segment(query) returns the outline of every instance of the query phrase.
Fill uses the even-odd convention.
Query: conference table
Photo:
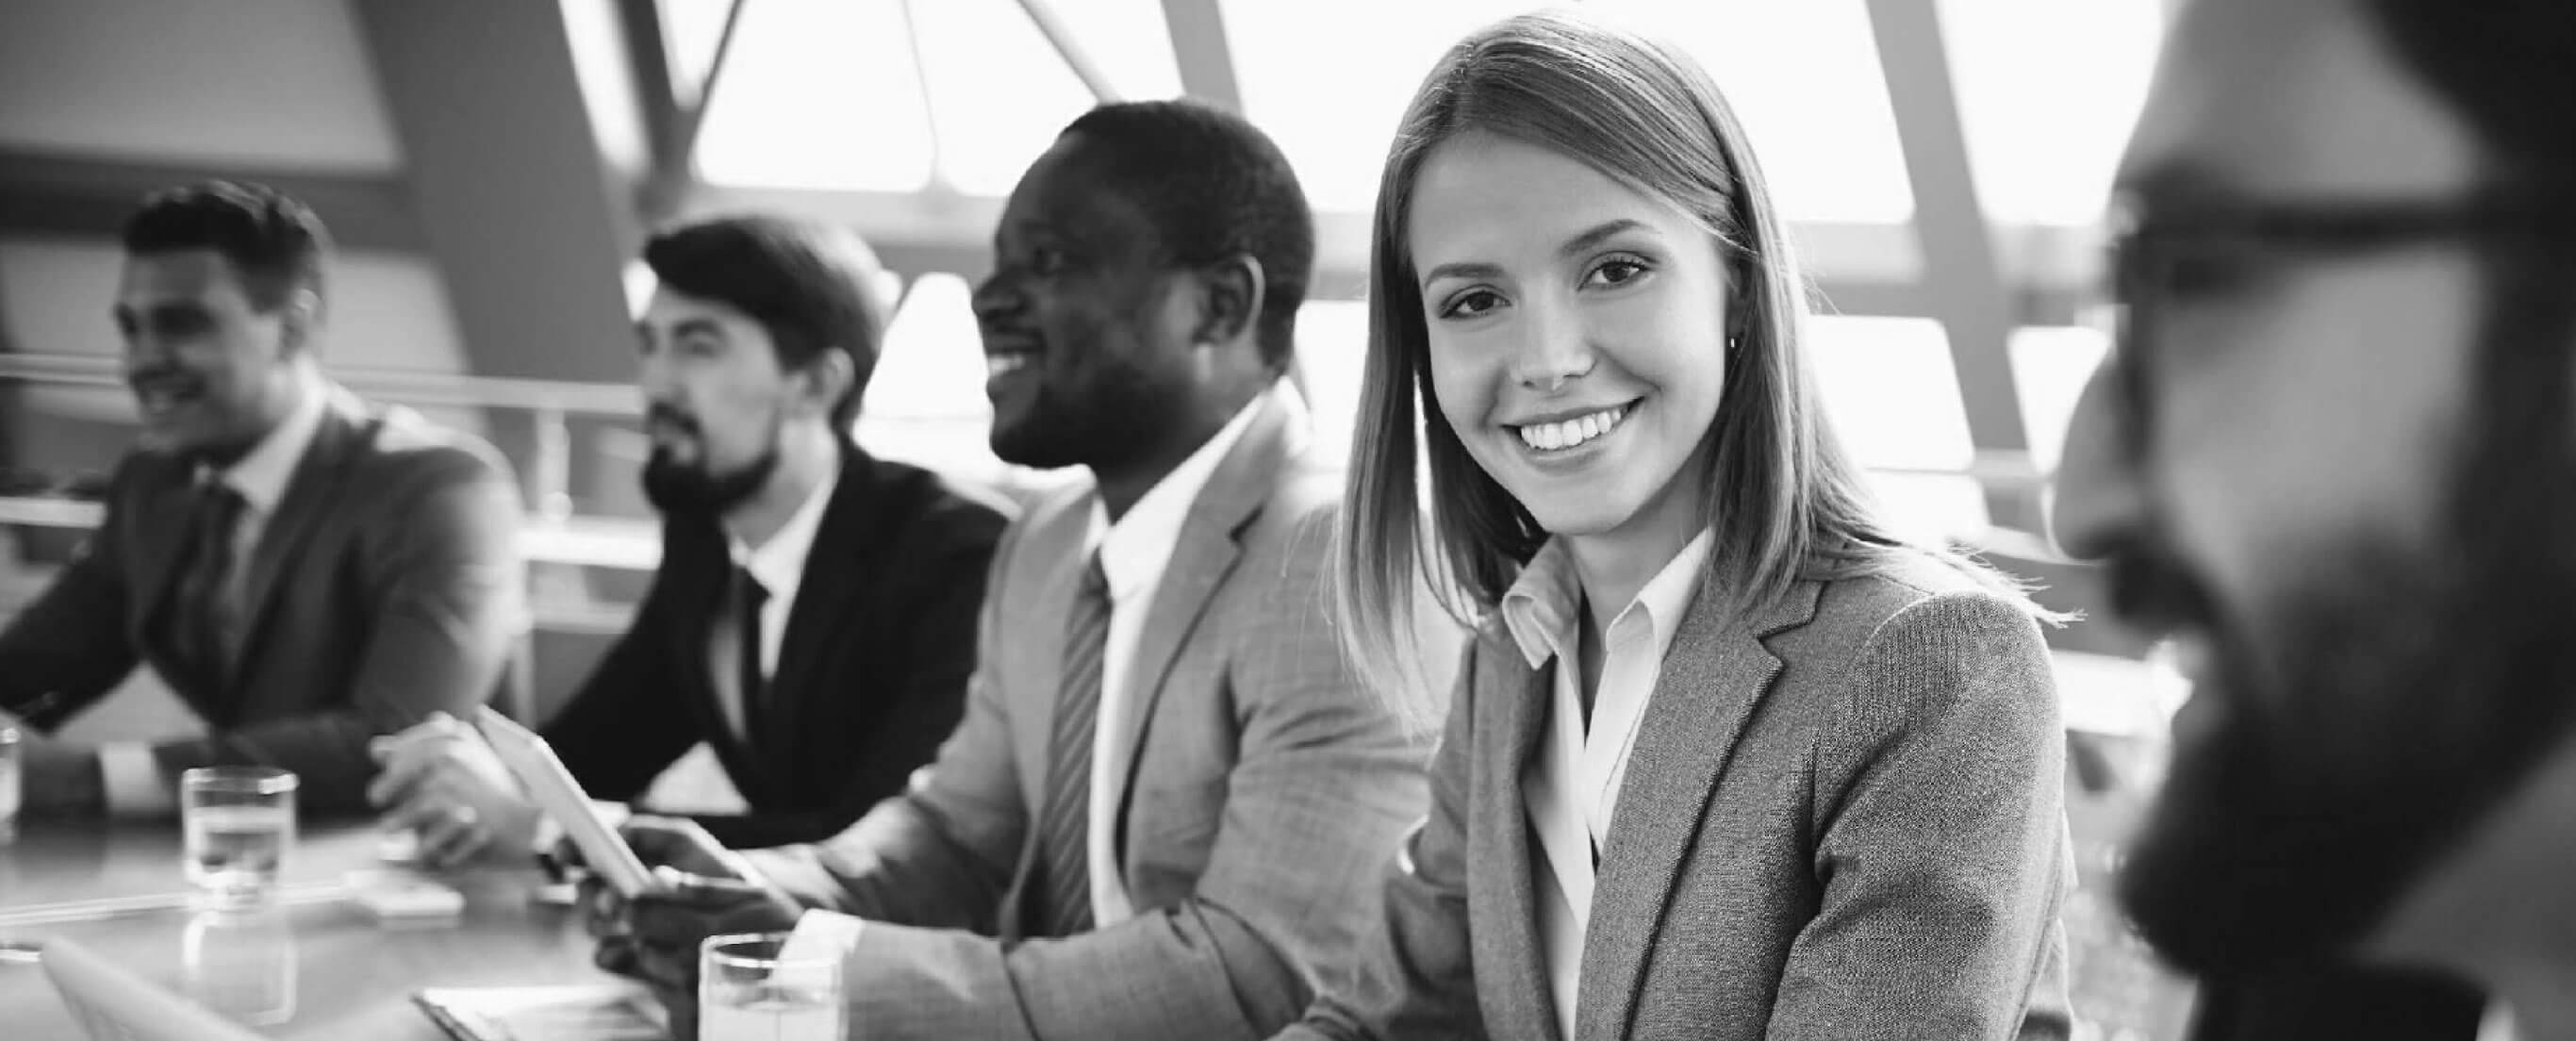
[[[220,914],[170,906],[73,920],[26,923],[49,905],[122,898],[176,905],[185,891],[176,823],[106,825],[23,822],[14,843],[0,846],[0,1037],[12,1041],[86,1041],[28,950],[56,937],[72,939],[154,982],[190,996],[272,1038],[443,1041],[447,1034],[409,1000],[422,987],[529,986],[604,982],[612,978],[590,965],[591,943],[572,908],[537,900],[545,881],[534,869],[487,868],[443,878],[467,898],[461,916],[400,925],[381,921],[338,887],[351,871],[379,870],[377,834],[367,822],[308,825],[283,870],[279,901],[257,914]]]

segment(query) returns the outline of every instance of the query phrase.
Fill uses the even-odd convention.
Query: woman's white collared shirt
[[[1501,608],[1506,627],[1533,670],[1557,660],[1544,738],[1521,778],[1522,799],[1541,848],[1533,855],[1532,874],[1538,885],[1538,926],[1561,1037],[1573,1038],[1580,970],[1599,851],[1607,841],[1631,751],[1674,633],[1696,592],[1714,542],[1713,532],[1704,530],[1673,557],[1605,627],[1603,665],[1587,726],[1581,688],[1582,592],[1568,543],[1553,538],[1540,550],[1503,598]]]

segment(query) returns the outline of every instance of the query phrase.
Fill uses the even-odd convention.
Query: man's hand
[[[383,811],[385,828],[409,830],[417,834],[420,859],[440,869],[458,868],[477,856],[524,859],[531,855],[541,815],[487,744],[469,725],[443,712],[399,734],[376,742],[374,750],[383,768],[366,792],[371,803]]]
[[[30,816],[97,817],[107,810],[105,783],[97,754],[94,748],[43,738],[28,730],[22,730],[19,750],[21,774],[21,809]]]
[[[630,900],[621,897],[596,875],[584,878],[580,890],[586,928],[601,941],[594,960],[602,969],[640,979],[649,984],[672,1017],[675,1036],[687,1036],[695,1021],[700,947],[707,937],[726,934],[782,932],[793,929],[803,909],[790,897],[773,886],[739,855],[725,848],[692,821],[646,816],[627,821],[620,832],[642,860],[654,870],[654,887]]]

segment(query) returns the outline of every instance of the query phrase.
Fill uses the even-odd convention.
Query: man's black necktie
[[[1038,849],[1035,878],[1026,901],[1028,936],[1062,937],[1087,931],[1094,925],[1087,857],[1091,774],[1111,605],[1106,575],[1095,553],[1068,615],[1060,697],[1051,731],[1042,807],[1036,822]]]
[[[732,577],[739,643],[738,664],[738,689],[746,741],[756,741],[764,725],[766,705],[766,676],[762,666],[764,638],[761,618],[768,596],[767,590],[747,568],[737,564]]]
[[[201,699],[219,695],[228,674],[234,606],[227,592],[231,579],[236,531],[247,503],[240,494],[220,480],[211,480],[201,486],[188,523],[191,546],[176,595],[172,629],[176,654],[189,677],[190,693]]]

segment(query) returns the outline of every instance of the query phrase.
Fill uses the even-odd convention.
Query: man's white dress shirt
[[[727,538],[733,563],[749,571],[767,595],[760,612],[759,671],[764,680],[774,679],[784,638],[808,559],[837,484],[838,468],[828,472],[785,523],[756,549],[728,529]],[[739,623],[730,612],[711,628],[710,671],[723,716],[735,735],[747,738],[746,712],[739,680],[740,640]]]

